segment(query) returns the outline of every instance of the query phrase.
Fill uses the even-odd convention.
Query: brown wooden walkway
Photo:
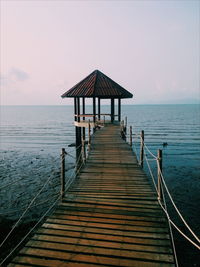
[[[119,126],[110,125],[96,132],[92,140],[92,148],[87,162],[85,167],[81,172],[79,177],[71,187],[63,202],[57,208],[54,212],[36,232],[27,244],[20,251],[9,266],[70,266],[74,267],[79,266],[85,267],[96,266],[127,266],[131,267],[150,266],[154,267],[159,266],[174,266],[174,261],[168,229],[168,225],[163,213],[157,202],[157,198],[145,174],[137,164],[135,156],[128,145],[121,138],[119,134]]]

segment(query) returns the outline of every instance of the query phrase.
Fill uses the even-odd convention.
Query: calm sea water
[[[63,146],[68,150],[73,150],[73,148],[67,148],[69,144],[74,143],[73,106],[2,106],[1,113],[0,165],[1,169],[0,174],[1,185],[0,190],[0,218],[16,219],[22,213],[24,209],[42,186],[49,176],[53,178],[52,179],[37,201],[32,213],[26,213],[30,217],[35,218],[40,215],[41,209],[37,210],[38,207],[45,209],[47,199],[50,205],[51,203],[50,199],[54,200],[60,190],[59,181],[60,151]],[[145,133],[145,142],[153,153],[156,154],[158,149],[163,149],[163,172],[167,183],[176,203],[186,219],[190,222],[193,229],[200,234],[199,223],[199,212],[200,198],[199,194],[200,186],[200,105],[127,105],[122,108],[123,117],[128,116],[128,126],[133,125],[133,135],[139,134],[142,129]],[[16,181],[19,178],[19,182],[4,188],[1,187]],[[109,111],[109,107],[105,105],[102,109],[104,113]],[[137,150],[139,148],[139,140],[134,138]],[[156,165],[152,160],[151,164],[155,173],[156,171]],[[172,209],[170,209],[173,218],[178,219]],[[68,160],[68,164],[73,164],[73,158]],[[178,237],[176,242],[183,242]],[[163,148],[163,143],[169,144]],[[88,113],[92,107],[88,107]],[[148,171],[146,165],[144,170]]]

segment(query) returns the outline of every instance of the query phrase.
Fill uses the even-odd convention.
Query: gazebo
[[[125,89],[110,78],[98,70],[95,70],[85,78],[69,90],[62,95],[62,98],[68,97],[69,98],[74,98],[74,123],[76,127],[76,148],[81,144],[82,134],[85,140],[85,129],[89,124],[86,118],[91,118],[90,123],[94,130],[96,124],[101,122],[101,116],[110,116],[110,123],[115,123],[115,117],[117,117],[117,121],[121,122],[121,99],[126,98],[131,98],[134,96]],[[109,114],[101,114],[101,99],[111,99],[111,110]],[[85,98],[92,98],[93,102],[93,114],[85,114]],[[117,115],[115,115],[115,100],[118,100],[118,111]],[[81,110],[80,99],[82,99],[82,113]],[[96,107],[96,100],[98,101],[97,106],[97,110]]]

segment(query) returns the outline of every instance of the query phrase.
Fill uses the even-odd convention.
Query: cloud
[[[7,87],[15,85],[18,83],[23,82],[29,79],[30,79],[30,77],[28,73],[18,68],[14,68],[14,67],[7,72],[9,73],[4,74],[0,74],[0,82],[1,86],[5,86]]]
[[[24,71],[17,68],[11,68],[11,70],[9,72],[9,77],[14,80],[19,81],[24,81],[28,79],[29,79],[29,74]]]

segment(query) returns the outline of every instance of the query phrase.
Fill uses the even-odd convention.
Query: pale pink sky
[[[20,105],[69,104],[71,100],[61,99],[59,96],[94,70],[99,69],[134,94],[134,98],[125,102],[130,104],[151,103],[192,103],[200,99],[199,79],[200,65],[200,39],[199,35],[200,27],[200,1],[194,1],[64,1],[39,1],[1,0],[1,104]]]

